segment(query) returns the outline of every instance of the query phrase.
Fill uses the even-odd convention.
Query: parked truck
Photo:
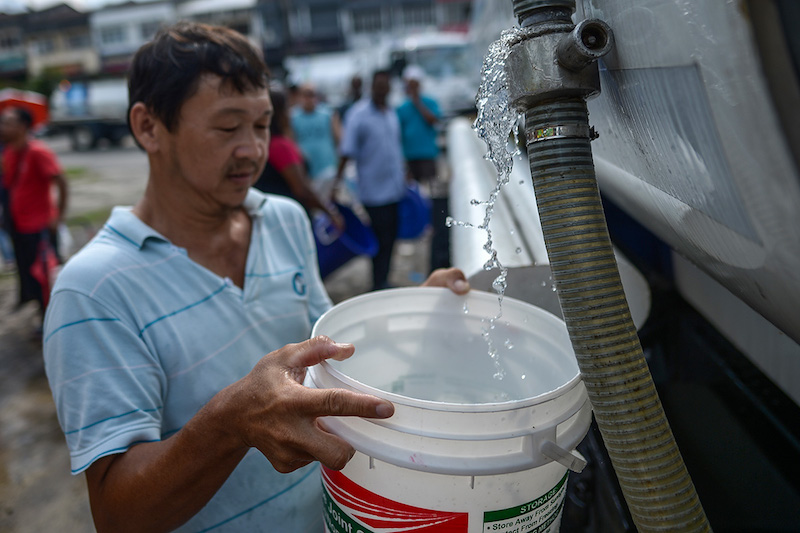
[[[88,81],[62,82],[50,97],[50,121],[48,127],[51,133],[68,135],[73,149],[77,151],[84,151],[96,148],[104,141],[118,146],[128,134],[127,119],[128,98],[127,81],[123,78]]]

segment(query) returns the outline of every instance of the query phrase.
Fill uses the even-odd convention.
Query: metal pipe
[[[506,66],[511,104],[524,114],[529,160],[544,238],[562,311],[597,422],[635,524],[640,531],[710,531],[710,527],[669,426],[651,376],[628,307],[608,233],[595,176],[590,143],[594,134],[589,125],[585,99],[599,92],[599,77],[595,60],[610,49],[612,41],[610,29],[598,20],[567,29],[536,31],[537,24],[551,28],[553,21],[538,20],[525,28],[529,37],[512,46]],[[565,1],[526,0],[513,2],[521,23],[553,9],[563,9]]]

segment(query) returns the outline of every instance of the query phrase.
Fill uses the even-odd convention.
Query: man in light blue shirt
[[[328,106],[319,104],[319,98],[313,85],[306,83],[299,88],[299,104],[293,107],[291,111],[291,126],[297,143],[301,150],[309,169],[308,173],[312,180],[319,181],[329,180],[334,177],[338,162],[338,155],[336,149],[340,135],[340,124],[338,114]],[[315,188],[319,189],[319,183]]]
[[[320,532],[322,505],[316,460],[332,468],[342,469],[354,452],[350,444],[318,427],[317,417],[335,415],[386,418],[394,412],[390,402],[346,391],[316,390],[302,386],[305,368],[327,358],[346,359],[355,348],[321,337],[308,340],[313,322],[331,305],[320,280],[310,225],[301,207],[292,200],[262,194],[251,189],[266,163],[272,109],[263,60],[245,37],[227,28],[184,22],[160,31],[133,59],[129,84],[129,121],[135,140],[148,153],[149,177],[145,193],[133,208],[116,208],[100,233],[65,266],[54,288],[45,323],[44,342],[45,367],[70,451],[73,473],[85,473],[97,531],[263,531]],[[461,272],[452,270],[433,273],[426,284],[446,285],[461,293],[469,289]]]
[[[373,290],[388,288],[388,276],[399,223],[398,205],[406,192],[404,169],[399,121],[395,112],[387,103],[390,86],[390,72],[377,70],[373,75],[370,99],[358,101],[349,109],[340,147],[341,158],[336,178],[337,183],[341,181],[346,164],[351,159],[355,160],[358,186],[359,198],[370,216],[372,228],[378,240],[378,252],[373,258]]]

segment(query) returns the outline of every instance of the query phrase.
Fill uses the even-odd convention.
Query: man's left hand
[[[457,294],[466,294],[470,289],[469,283],[466,279],[465,274],[458,268],[441,268],[433,271],[422,285],[432,287],[445,287],[450,289]]]

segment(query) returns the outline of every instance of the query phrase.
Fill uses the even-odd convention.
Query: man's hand
[[[441,268],[433,271],[422,285],[432,287],[443,287],[450,288],[455,294],[465,294],[470,290],[470,286],[464,274],[460,269],[454,268]]]
[[[343,468],[355,452],[349,444],[340,438],[325,431],[318,422],[318,418],[326,416],[355,416],[371,418],[388,418],[395,412],[391,402],[368,395],[340,389],[311,389],[302,385],[307,368],[327,359],[343,360],[355,352],[352,344],[336,344],[328,337],[320,336],[301,343],[286,346],[263,357],[246,377],[230,387],[233,417],[230,428],[239,433],[244,445],[257,448],[271,463],[278,472],[287,473],[317,460],[326,466],[337,470]]]

